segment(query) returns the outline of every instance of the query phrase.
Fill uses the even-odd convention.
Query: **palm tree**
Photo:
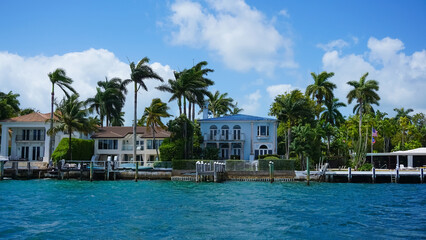
[[[166,128],[166,126],[162,123],[161,118],[164,117],[168,117],[173,116],[166,112],[170,109],[169,108],[166,103],[162,102],[159,98],[154,98],[150,106],[145,108],[144,113],[142,117],[142,122],[146,122],[146,126],[147,126],[151,127],[153,134],[153,140],[156,151],[157,157],[158,160],[158,147],[156,143],[155,136],[156,131],[155,128],[156,127]],[[148,130],[149,132],[149,127]]]
[[[359,140],[361,140],[362,132],[362,117],[364,112],[372,111],[371,104],[379,105],[380,96],[375,92],[379,90],[379,83],[375,80],[366,80],[367,76],[368,76],[368,72],[361,77],[359,81],[350,81],[346,83],[354,88],[347,94],[348,102],[350,105],[355,98],[357,103],[354,109],[354,114],[356,111],[359,115]]]
[[[20,96],[19,94],[15,94],[10,91],[10,92],[6,94],[2,92],[0,92],[0,120],[6,119],[9,118],[16,116],[20,113],[20,106],[19,108],[20,103],[18,99],[16,99]]]
[[[234,107],[233,107],[231,112],[230,110],[230,115],[234,115],[238,114],[244,110],[243,108],[239,108],[238,106],[238,102],[237,101],[234,105]]]
[[[402,117],[407,117],[411,122],[412,117],[408,114],[410,113],[414,111],[414,110],[410,108],[406,110],[405,110],[403,106],[402,108],[395,108],[393,109],[396,113],[395,119],[398,120]]]
[[[318,107],[319,106],[321,106],[324,101],[332,101],[334,94],[333,96],[333,91],[336,87],[336,85],[328,80],[335,75],[334,74],[333,72],[328,73],[324,71],[319,74],[318,75],[313,72],[311,72],[311,76],[313,77],[314,81],[314,83],[308,86],[305,91],[306,95],[311,96],[312,94],[312,100],[316,99]],[[319,112],[318,111],[317,118],[319,118]]]
[[[213,94],[208,92],[209,110],[213,115],[213,117],[221,117],[219,116],[224,115],[228,112],[231,112],[233,107],[234,107],[233,100],[231,97],[228,97],[228,93],[224,93],[222,94],[221,95],[219,91],[217,91]]]
[[[65,70],[60,68],[58,68],[53,72],[48,73],[48,76],[52,84],[51,97],[51,108],[50,125],[50,129],[53,129],[53,119],[54,111],[53,113],[54,99],[54,91],[55,85],[62,89],[62,90],[67,97],[71,97],[70,96],[67,91],[68,90],[72,92],[73,94],[77,94],[77,93],[71,85],[73,82],[73,80],[67,76]],[[48,154],[49,163],[52,154],[53,142],[53,137],[51,137],[49,143],[49,156]]]
[[[72,134],[76,131],[88,133],[94,130],[96,127],[92,125],[89,125],[89,121],[87,118],[86,119],[87,113],[84,107],[84,102],[78,100],[78,94],[74,94],[69,97],[64,99],[58,104],[56,104],[58,110],[54,112],[56,119],[54,120],[57,124],[56,126],[48,130],[48,135],[53,136],[58,132],[67,132],[69,135],[69,155],[71,161],[72,159]],[[93,123],[93,119],[90,122]]]
[[[314,117],[314,103],[309,98],[304,96],[300,90],[294,90],[289,93],[283,95],[279,95],[275,98],[274,102],[271,107],[269,114],[277,117],[281,123],[286,124],[287,130],[287,141],[286,158],[289,159],[290,150],[291,142],[291,128],[297,124],[295,123],[299,123],[308,121]]]
[[[338,109],[338,108],[342,107],[346,107],[347,106],[343,102],[339,102],[339,99],[335,98],[334,98],[330,101],[326,101],[325,105],[326,107],[324,111],[323,111],[320,118],[328,122],[334,126],[338,126],[345,121],[343,116]]]
[[[125,103],[125,94],[127,94],[127,90],[119,78],[114,78],[109,80],[105,77],[105,81],[99,81],[98,83],[97,92],[95,96],[86,100],[86,104],[88,104],[90,112],[96,111],[99,116],[101,123],[103,127],[104,117],[106,121],[106,126],[110,126],[112,119],[120,119],[120,115]]]
[[[338,127],[339,125],[345,121],[343,116],[338,109],[338,108],[347,106],[343,102],[339,102],[339,99],[333,97],[332,101],[326,101],[325,103],[326,109],[322,112],[321,116],[321,120],[323,120],[330,124],[334,127]],[[327,148],[328,154],[330,151],[330,131],[327,131]]]
[[[121,111],[120,116],[113,116],[110,123],[111,126],[124,126],[125,119],[124,118],[125,113]]]
[[[131,71],[130,79],[123,80],[123,85],[125,86],[130,83],[134,83],[134,111],[133,134],[133,161],[136,161],[136,136],[137,114],[137,93],[140,88],[142,88],[146,91],[148,91],[147,87],[144,81],[147,79],[155,79],[163,82],[163,79],[156,73],[152,69],[148,64],[150,60],[146,57],[139,61],[137,65],[133,62],[130,63],[130,67]]]
[[[179,115],[182,115],[182,98],[184,94],[185,90],[183,83],[180,79],[180,72],[174,71],[174,74],[175,80],[171,79],[168,80],[168,84],[164,84],[157,87],[155,88],[157,89],[164,92],[168,92],[172,94],[172,95],[169,100],[169,102],[176,100],[179,108]]]
[[[201,61],[193,67],[194,71],[198,74],[194,74],[198,77],[198,79],[201,83],[201,84],[197,90],[196,88],[194,95],[198,97],[196,97],[194,102],[192,102],[193,106],[192,111],[192,121],[196,120],[195,119],[195,105],[197,102],[200,108],[201,110],[204,104],[204,96],[207,96],[207,88],[210,86],[214,85],[213,81],[203,76],[208,75],[209,72],[214,72],[214,69],[204,68],[208,63],[205,61]],[[200,100],[199,94],[201,93],[202,97]]]

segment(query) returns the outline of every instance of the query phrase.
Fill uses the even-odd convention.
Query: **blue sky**
[[[96,82],[107,77],[128,78],[128,60],[137,61],[146,56],[150,57],[152,67],[166,79],[171,78],[173,71],[191,67],[193,63],[205,60],[216,71],[208,76],[217,83],[210,89],[229,93],[248,114],[266,116],[275,95],[297,88],[304,90],[312,80],[310,72],[332,71],[336,74],[331,80],[337,84],[336,96],[343,102],[348,91],[347,80],[358,80],[367,70],[371,79],[379,80],[381,100],[379,109],[393,115],[393,107],[413,108],[417,112],[426,112],[426,27],[426,1],[254,1],[60,1],[18,1],[0,1],[0,91],[13,91],[21,94],[21,107],[32,107],[44,112],[49,112],[49,81],[46,74],[58,67],[65,68],[68,75],[74,79],[76,88],[84,99],[95,93]],[[170,95],[154,90],[158,83],[150,81],[149,92],[139,92],[139,117],[144,106],[148,105],[153,97],[159,97],[167,101]],[[130,125],[133,96],[129,95],[125,109],[126,125]],[[352,106],[341,110],[346,116],[352,113]],[[176,103],[170,104],[172,114],[177,115]]]

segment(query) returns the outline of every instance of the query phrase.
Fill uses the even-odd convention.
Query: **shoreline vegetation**
[[[171,133],[171,137],[155,148],[160,161],[168,161],[197,159],[218,160],[218,148],[201,148],[203,139],[196,117],[197,108],[201,110],[207,98],[209,115],[215,117],[238,114],[243,111],[228,93],[210,92],[208,88],[214,85],[214,81],[208,78],[208,74],[215,70],[207,68],[208,63],[203,61],[190,68],[174,72],[174,79],[163,80],[148,64],[150,60],[146,57],[136,63],[130,63],[131,74],[129,79],[107,78],[97,83],[95,95],[83,101],[79,99],[79,94],[72,86],[73,80],[67,75],[65,70],[59,68],[48,74],[52,87],[51,114],[49,136],[61,131],[69,133],[67,154],[60,155],[67,160],[75,159],[72,148],[75,140],[71,138],[73,132],[90,133],[103,126],[123,126],[124,122],[122,109],[127,99],[127,86],[132,83],[135,87],[134,100],[134,121],[139,126],[149,126],[152,130],[155,138],[155,127],[165,128]],[[344,117],[339,110],[347,104],[334,97],[336,87],[331,78],[339,79],[334,73],[325,71],[320,73],[311,73],[312,83],[306,87],[305,93],[298,89],[278,94],[270,105],[269,115],[277,118],[279,122],[277,133],[278,155],[293,160],[295,170],[306,170],[307,158],[312,169],[327,162],[335,162],[342,167],[350,167],[355,170],[370,169],[366,159],[366,153],[383,153],[400,150],[406,150],[426,146],[426,117],[424,113],[413,114],[413,108],[394,108],[395,116],[391,117],[378,109],[380,98],[378,93],[380,81],[368,79],[368,73],[363,74],[359,79],[347,82],[351,88],[347,95],[347,103],[355,103],[353,115]],[[152,104],[144,109],[143,114],[137,115],[137,94],[139,90],[149,91],[145,82],[155,79],[163,83],[157,89],[171,94],[167,104],[157,98],[152,100]],[[7,93],[0,92],[0,120],[35,112],[36,108],[20,109],[19,94],[11,91]],[[171,102],[176,102],[181,116],[176,116],[166,124],[162,122],[162,118],[171,117],[169,112]],[[55,85],[65,93],[65,97],[58,103],[54,100]],[[56,153],[45,153],[51,156]]]

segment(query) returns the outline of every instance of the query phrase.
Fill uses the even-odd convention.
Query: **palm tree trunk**
[[[69,151],[70,160],[72,160],[72,143],[71,145],[72,137],[72,133],[70,129],[69,136],[69,147],[68,151]]]
[[[178,100],[179,114],[182,115],[182,101],[180,96]]]
[[[361,130],[362,124],[362,115],[363,105],[361,101],[360,105],[359,116],[359,138],[361,141],[362,135],[362,128]]]
[[[288,139],[287,144],[286,159],[289,159],[290,150],[291,138],[291,128],[289,125],[288,130],[288,134],[287,132]]]
[[[54,96],[54,84],[52,83],[51,101],[51,107],[50,124],[50,129],[53,129],[53,114]],[[49,144],[48,157],[49,165],[51,165],[51,160],[53,144],[54,135],[53,133],[50,137]]]
[[[183,97],[183,109],[185,116],[187,116],[186,111],[186,99],[187,98]]]
[[[191,112],[192,107],[191,109],[192,105],[191,101],[188,101],[188,120],[191,121],[191,114],[192,110]]]
[[[195,103],[193,103],[193,105],[192,112],[193,110],[192,115],[192,120],[194,123],[195,119]]]
[[[137,116],[137,83],[135,80],[134,88],[135,86],[134,101],[134,114],[133,131],[133,160],[135,163],[136,159],[136,134]]]
[[[327,153],[329,157],[330,155],[330,135],[328,135],[327,138]]]

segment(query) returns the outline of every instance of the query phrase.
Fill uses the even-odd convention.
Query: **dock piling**
[[[398,183],[399,183],[400,178],[399,169],[397,166],[396,173],[396,180],[395,178],[397,184]]]
[[[423,183],[424,183],[424,170],[422,167],[420,170],[420,182]]]
[[[93,161],[91,161],[90,164],[90,180],[92,183],[93,179],[94,167]]]
[[[348,182],[350,183],[352,179],[351,167],[348,167]]]
[[[376,181],[376,174],[374,166],[372,169],[372,183],[375,183]]]
[[[136,161],[135,167],[136,165],[135,172],[135,182],[139,181],[138,180],[138,174],[139,162]]]
[[[274,163],[275,162],[271,161],[269,163],[269,171],[270,179],[270,183],[273,183],[274,181]]]
[[[3,180],[4,174],[4,165],[5,161],[0,161],[0,181]]]

